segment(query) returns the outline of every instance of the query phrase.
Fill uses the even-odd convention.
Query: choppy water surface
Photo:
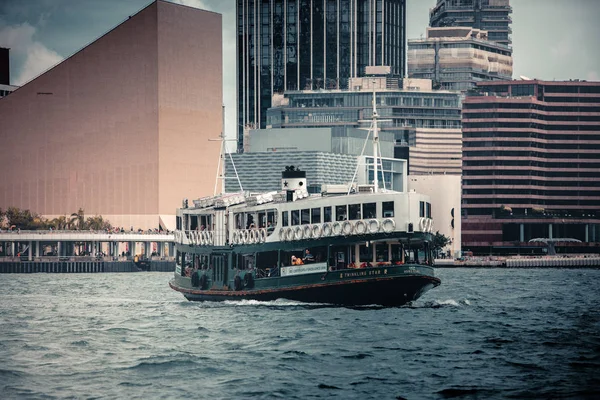
[[[355,309],[308,305],[287,301],[265,302],[190,303],[167,286],[171,273],[0,275],[0,398],[285,398],[430,399],[441,398],[487,399],[492,398],[600,398],[600,270],[514,270],[452,269],[436,271],[443,283],[409,307],[395,308],[368,307]]]

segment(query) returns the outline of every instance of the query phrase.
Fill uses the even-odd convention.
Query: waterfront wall
[[[42,262],[36,261],[34,262],[10,261],[0,262],[0,273],[106,273],[129,272],[138,272],[140,270],[133,261],[62,261]],[[155,261],[148,261],[149,265],[147,270],[157,272],[169,272],[174,271],[175,264],[174,261],[159,260]]]

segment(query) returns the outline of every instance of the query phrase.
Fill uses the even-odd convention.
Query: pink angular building
[[[175,210],[184,198],[196,198],[213,193],[220,143],[207,139],[218,137],[222,129],[222,18],[219,14],[161,1],[156,1],[66,60],[0,100],[0,209],[12,206],[31,210],[48,217],[71,214],[82,207],[87,215],[102,215],[115,226],[141,228],[175,228]]]

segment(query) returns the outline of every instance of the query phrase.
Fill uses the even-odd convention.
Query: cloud
[[[17,85],[22,85],[34,78],[63,60],[64,58],[54,51],[49,49],[40,42],[34,39],[36,28],[27,23],[9,26],[0,26],[0,46],[10,48],[11,50],[11,58],[19,68],[14,68],[19,71],[19,75],[11,83]]]

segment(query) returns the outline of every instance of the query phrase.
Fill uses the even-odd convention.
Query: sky
[[[0,47],[9,47],[11,59],[11,85],[22,85],[86,46],[149,4],[151,0],[0,0]],[[525,76],[531,78],[564,80],[573,79],[600,80],[600,0],[511,0],[512,15],[514,70],[513,77]],[[223,17],[223,53],[224,101],[226,108],[226,135],[235,138],[235,93],[235,61],[235,46],[235,0],[169,0],[173,2],[220,13]],[[436,0],[407,0],[407,38],[418,38],[424,35],[428,22],[428,10],[435,5]]]

